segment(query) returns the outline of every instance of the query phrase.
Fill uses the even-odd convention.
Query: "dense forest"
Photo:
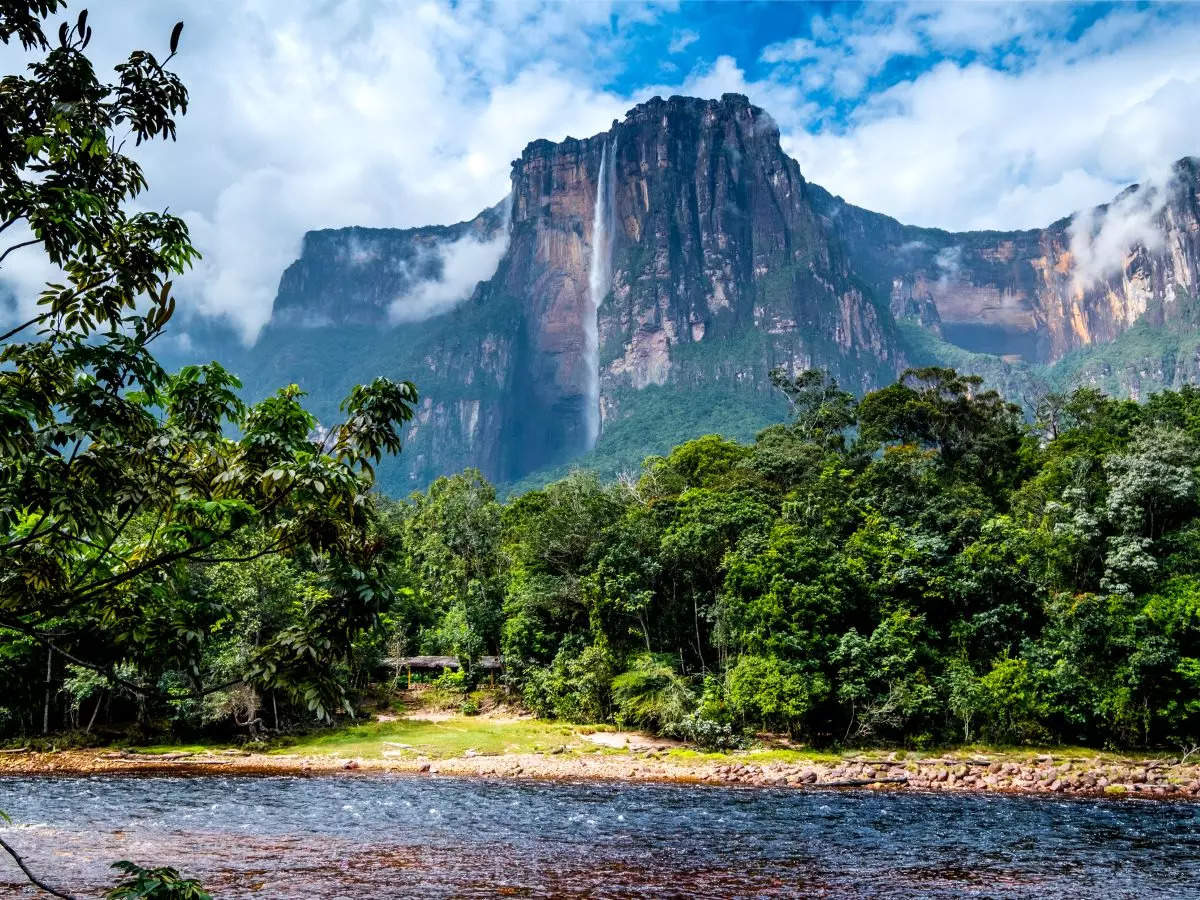
[[[164,58],[136,49],[106,84],[85,55],[92,33],[85,10],[47,36],[42,24],[64,4],[31,0],[0,5],[0,41],[42,56],[0,89],[0,233],[10,228],[0,259],[35,252],[61,273],[0,337],[0,740],[97,740],[97,734],[265,734],[349,717],[395,678],[399,659],[414,654],[456,654],[464,667],[439,679],[471,711],[481,655],[502,656],[501,689],[543,717],[640,726],[710,746],[736,746],[758,729],[786,732],[816,745],[929,744],[963,741],[1193,746],[1200,741],[1200,502],[1197,490],[1200,390],[1159,393],[1138,404],[1086,389],[1041,398],[1033,422],[976,378],[938,367],[909,370],[895,384],[856,399],[819,371],[771,375],[791,414],[747,443],[703,436],[612,480],[580,472],[504,499],[474,471],[443,479],[408,500],[390,500],[375,490],[375,466],[400,449],[417,400],[417,386],[381,378],[349,390],[338,422],[316,420],[293,385],[246,406],[238,379],[215,362],[168,374],[151,353],[176,309],[172,283],[199,257],[182,219],[136,206],[147,181],[126,147],[172,138],[189,96],[167,65],[177,52],[183,24],[174,27]]]
[[[399,451],[419,397],[414,384],[382,378],[349,388],[337,421],[318,422],[293,384],[247,406],[238,379],[216,362],[167,373],[151,351],[175,313],[173,282],[199,258],[183,219],[142,206],[146,177],[127,149],[174,137],[188,91],[167,65],[177,55],[183,23],[172,28],[165,55],[135,49],[104,83],[85,54],[93,33],[86,10],[46,31],[62,0],[0,0],[0,43],[37,58],[0,82],[0,235],[0,264],[17,251],[38,254],[57,273],[36,298],[0,298],[10,322],[0,334],[0,742],[49,743],[207,734],[257,737],[347,720],[390,686],[407,654],[456,654],[464,666],[437,679],[471,713],[484,655],[503,656],[500,690],[542,716],[640,726],[712,747],[735,747],[763,728],[821,745],[1076,741],[1118,746],[1200,743],[1200,526],[1197,487],[1200,390],[1161,393],[1138,405],[1089,390],[1043,397],[1033,424],[978,379],[941,368],[917,369],[859,401],[820,372],[772,375],[792,414],[748,443],[704,436],[609,482],[581,472],[505,499],[473,471],[450,477],[403,501],[376,491],[375,467]],[[111,896],[202,900],[209,895],[173,870],[119,862]],[[0,846],[33,884],[55,897],[71,896],[44,884],[2,837]]]
[[[395,580],[403,601],[391,637],[421,651],[503,655],[509,685],[540,715],[635,724],[708,744],[736,743],[748,729],[783,730],[816,743],[925,743],[971,740],[1135,745],[1194,742],[1200,735],[1200,529],[1197,485],[1200,391],[1163,392],[1140,404],[1085,390],[1043,398],[1034,424],[971,376],[923,368],[858,402],[818,372],[774,379],[791,401],[792,421],[765,429],[751,446],[705,436],[645,462],[640,472],[607,485],[581,473],[500,504],[491,488],[473,473],[440,480],[425,494],[383,509],[397,548]]]
[[[330,571],[328,556],[269,553],[274,534],[258,524],[243,528],[223,561],[184,561],[153,586],[163,607],[127,642],[125,626],[75,629],[100,668],[79,666],[33,639],[8,633],[0,643],[0,665],[9,690],[0,706],[0,726],[11,735],[137,719],[147,728],[264,733],[334,714],[315,685],[332,681],[347,713],[370,685],[389,682],[396,657],[421,653],[458,655],[465,669],[439,680],[465,695],[483,676],[470,665],[482,655],[502,654],[504,688],[544,717],[640,726],[710,746],[737,746],[756,730],[784,731],[814,744],[932,744],[977,740],[1011,743],[1080,742],[1096,746],[1191,745],[1200,739],[1200,500],[1197,490],[1200,391],[1163,392],[1140,404],[1087,389],[1043,398],[1034,424],[975,378],[944,369],[919,369],[858,401],[820,372],[772,376],[792,409],[791,421],[765,429],[751,445],[702,436],[610,483],[583,472],[504,500],[475,472],[444,478],[402,502],[372,495],[362,541],[378,571],[379,598],[350,630],[346,653],[312,663],[311,684],[294,672],[299,691],[263,675],[265,647],[277,654],[282,636],[302,634],[346,575]],[[188,670],[179,665],[179,630],[196,646]]]

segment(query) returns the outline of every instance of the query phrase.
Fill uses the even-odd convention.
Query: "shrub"
[[[454,670],[445,667],[442,673],[433,683],[436,690],[462,693],[466,693],[470,686],[468,673],[464,669]]]
[[[779,726],[791,731],[797,730],[810,710],[829,695],[829,685],[823,674],[804,672],[798,665],[777,658],[745,655],[741,657],[728,674],[726,695],[732,712],[743,720],[769,726]]]
[[[664,731],[665,734],[697,745],[707,750],[727,750],[743,748],[747,743],[744,733],[736,729],[728,722],[723,723],[707,717],[700,710],[686,714],[679,722],[670,724]]]
[[[523,690],[524,702],[539,716],[560,718],[580,723],[605,721],[610,717],[612,702],[611,692],[613,680],[614,662],[607,645],[601,641],[579,650],[579,643],[568,640],[562,646],[549,667],[529,669]]]
[[[680,725],[691,711],[695,701],[694,693],[688,688],[686,680],[676,672],[671,656],[644,654],[635,658],[630,669],[613,679],[612,686],[618,724],[632,724],[666,733]]]

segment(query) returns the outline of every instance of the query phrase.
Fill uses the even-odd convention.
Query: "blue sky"
[[[193,96],[176,145],[147,147],[141,154],[152,188],[144,202],[186,215],[205,261],[179,285],[189,311],[228,317],[250,340],[268,317],[280,273],[297,254],[305,230],[354,224],[401,227],[466,219],[506,194],[510,162],[531,139],[592,135],[652,95],[746,93],[779,122],[784,148],[798,160],[805,176],[852,201],[913,223],[958,229],[1035,227],[1109,199],[1131,181],[1162,179],[1171,160],[1200,150],[1200,4],[712,3],[516,0],[91,0],[94,55],[109,65],[134,46],[162,47],[175,20],[186,22],[178,68]],[[37,258],[13,255],[0,275],[24,299],[50,274]]]
[[[797,41],[812,43],[811,49],[841,47],[853,52],[861,49],[846,45],[846,39],[857,31],[870,33],[880,48],[878,57],[863,60],[861,51],[855,54],[863,65],[880,64],[863,73],[849,60],[855,76],[863,75],[862,90],[869,93],[919,76],[947,59],[963,67],[977,62],[1003,70],[1017,70],[1032,56],[1036,42],[1075,42],[1093,25],[1115,11],[1132,9],[1147,19],[1185,17],[1192,11],[1181,5],[1172,10],[1147,4],[1045,4],[1041,8],[985,3],[928,4],[766,2],[749,0],[742,2],[685,2],[650,22],[632,26],[629,51],[619,60],[604,86],[619,93],[632,93],[645,83],[668,79],[724,55],[733,58],[751,81],[782,77],[791,60],[777,61],[772,49]],[[940,20],[957,7],[964,18],[976,17],[980,35],[963,35],[960,41],[934,40],[916,24]],[[820,107],[810,128],[845,118],[855,99],[829,85],[806,93]],[[803,78],[806,68],[821,66],[822,58],[814,52],[811,63],[790,66],[791,72]],[[987,32],[997,20],[1002,22],[1016,16],[1021,27]],[[904,36],[893,45],[897,52],[884,55],[889,43],[879,36],[899,33]]]

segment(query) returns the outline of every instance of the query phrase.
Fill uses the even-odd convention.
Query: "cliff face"
[[[1112,342],[1138,321],[1160,326],[1179,322],[1188,297],[1196,297],[1200,270],[1200,162],[1189,157],[1177,162],[1167,185],[1132,187],[1109,204],[1059,221],[1042,230],[957,233],[907,226],[819,191],[818,206],[827,225],[841,236],[855,265],[878,295],[889,297],[892,314],[917,320],[949,341],[974,351],[1019,357],[1029,362],[1056,363],[1074,350]]]
[[[872,388],[904,367],[893,324],[854,283],[845,255],[821,228],[797,165],[780,150],[778,130],[768,115],[738,95],[727,95],[718,101],[678,97],[644,103],[605,133],[584,140],[534,141],[513,165],[512,227],[508,252],[483,295],[514,297],[525,312],[521,332],[526,413],[539,424],[524,428],[522,455],[536,467],[587,449],[587,404],[597,403],[602,424],[626,414],[633,393],[651,386],[690,386],[730,381],[766,393],[769,368],[780,364],[799,370],[815,365],[826,367],[856,389]],[[603,241],[607,277],[599,287],[589,283],[597,241]],[[588,352],[588,316],[596,316],[595,356]],[[591,367],[599,367],[599,397],[589,393],[595,381]],[[601,181],[612,181],[601,196]]]
[[[502,203],[483,212],[471,220],[453,225],[402,229],[352,227],[309,232],[304,237],[300,258],[284,271],[273,308],[271,324],[277,326],[320,327],[354,325],[388,325],[423,285],[438,283],[444,278],[448,253],[457,247],[485,245],[496,240],[507,223],[507,203]]]
[[[767,371],[776,364],[799,370],[821,364],[857,390],[872,387],[904,366],[892,324],[858,287],[836,237],[822,229],[798,165],[780,150],[778,129],[769,116],[739,96],[727,95],[717,102],[675,97],[642,104],[610,132],[609,145],[615,148],[615,229],[611,291],[600,309],[601,368],[605,402],[619,387],[642,388],[671,381],[696,384],[714,380],[736,380],[765,386]],[[736,344],[743,346],[740,354],[720,352]],[[616,414],[606,401],[605,414]]]
[[[781,149],[774,121],[739,95],[719,99],[654,98],[591,138],[532,142],[512,165],[511,197],[467,223],[419,229],[346,229],[308,234],[301,258],[284,273],[271,322],[254,350],[238,363],[254,393],[290,380],[301,383],[322,420],[333,420],[336,402],[353,384],[383,374],[415,380],[423,397],[402,457],[383,470],[384,487],[395,494],[472,465],[496,481],[511,482],[579,456],[600,436],[599,453],[619,441],[628,463],[696,434],[717,430],[746,437],[782,413],[766,379],[771,367],[825,368],[859,393],[887,382],[916,357],[896,320],[909,320],[960,349],[1006,356],[1011,364],[1064,362],[1080,380],[1144,391],[1151,382],[1191,377],[1200,359],[1191,343],[1146,360],[1140,328],[1192,329],[1200,259],[1200,171],[1195,160],[1180,161],[1169,187],[1132,189],[1098,210],[1033,231],[956,233],[912,226],[849,204],[808,181]],[[1123,356],[1086,355],[1114,340]]]

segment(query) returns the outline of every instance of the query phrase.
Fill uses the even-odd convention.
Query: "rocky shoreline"
[[[460,757],[432,759],[397,753],[380,759],[233,751],[155,754],[113,751],[6,752],[0,755],[0,775],[90,776],[107,774],[248,775],[406,774],[440,776],[664,782],[808,789],[858,788],[862,789],[1008,793],[1200,800],[1200,764],[1182,764],[1174,760],[1004,754],[967,758],[950,756],[910,758],[897,754],[876,758],[852,757],[835,762],[789,763],[744,761],[733,755],[723,758],[679,758],[667,747],[651,747],[623,753],[585,753],[555,752],[484,755],[468,753]]]

